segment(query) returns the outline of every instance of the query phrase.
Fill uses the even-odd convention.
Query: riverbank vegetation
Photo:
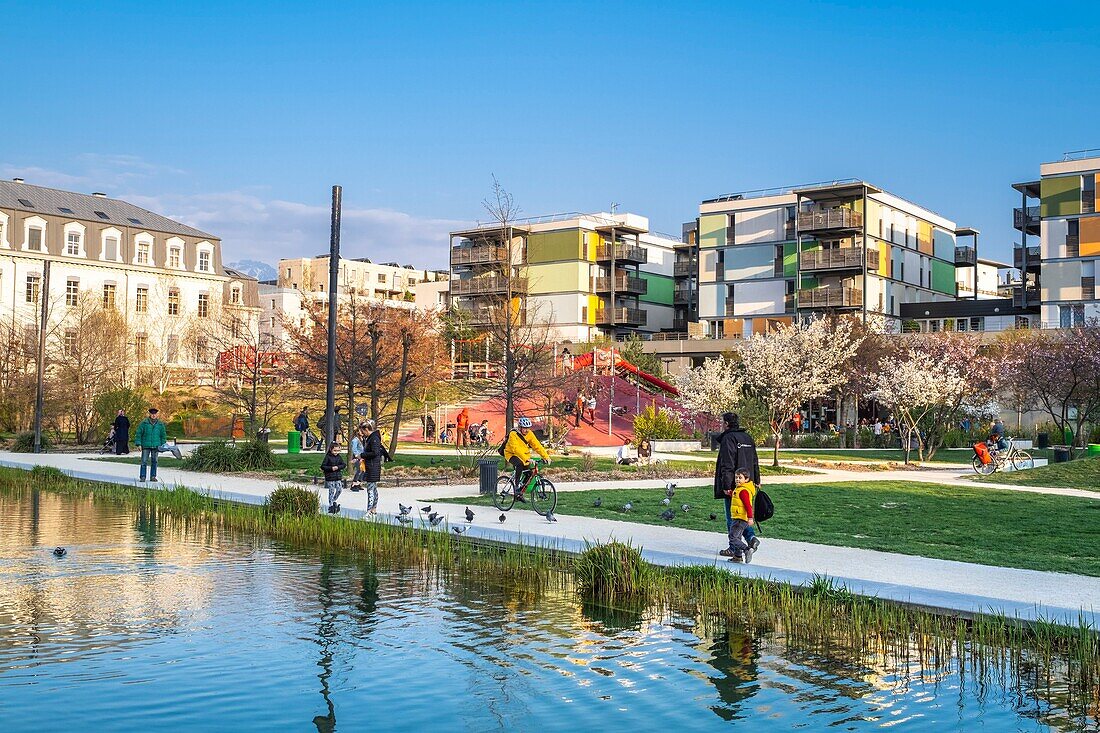
[[[915,660],[931,670],[962,666],[980,679],[1002,679],[1006,671],[1025,689],[1057,689],[1059,708],[1087,710],[1100,703],[1100,636],[1084,623],[1071,627],[1047,623],[1021,624],[1005,617],[939,614],[876,599],[856,596],[823,577],[805,588],[734,575],[722,567],[663,568],[646,562],[637,549],[619,544],[595,545],[578,557],[551,547],[489,544],[456,535],[445,526],[437,530],[405,527],[380,521],[367,522],[313,513],[301,514],[299,502],[290,502],[295,510],[222,501],[184,489],[162,490],[99,484],[71,479],[55,469],[39,468],[29,472],[0,468],[0,491],[15,494],[49,491],[83,500],[114,503],[169,522],[200,523],[226,531],[265,537],[307,550],[369,555],[375,562],[417,566],[434,575],[458,574],[526,589],[536,596],[551,586],[575,590],[586,605],[597,604],[623,616],[658,613],[698,619],[699,625],[732,624],[752,632],[773,632],[793,647],[861,654],[905,669]]]

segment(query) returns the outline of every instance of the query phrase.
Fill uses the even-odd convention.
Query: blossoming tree
[[[744,380],[738,361],[719,355],[717,358],[706,359],[701,366],[682,373],[676,379],[676,386],[679,391],[681,404],[690,409],[716,416],[728,411],[734,410],[742,398]]]

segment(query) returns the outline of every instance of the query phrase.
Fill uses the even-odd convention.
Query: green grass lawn
[[[442,455],[438,456],[398,452],[394,462],[386,466],[412,466],[426,468],[450,468],[466,465],[474,458],[466,458],[456,455]],[[319,467],[323,457],[322,453],[311,452],[295,454],[276,453],[277,473],[306,471],[320,473]],[[684,460],[673,460],[666,463],[668,468],[686,472],[713,472],[713,464],[705,462]],[[628,473],[636,473],[644,469],[637,466],[617,466],[612,458],[594,458],[593,471],[600,472],[619,470]],[[554,457],[551,471],[555,468],[581,470],[583,466],[583,458],[575,456]],[[795,475],[809,473],[801,469],[785,466],[778,467],[762,466],[762,475]],[[161,457],[158,462],[159,466],[172,468],[181,466],[181,462],[174,458]],[[140,462],[140,456],[104,458],[108,461],[135,464]],[[499,456],[491,450],[487,457]]]
[[[821,484],[765,484],[765,489],[776,505],[776,516],[762,525],[763,557],[770,537],[830,545],[845,546],[985,564],[1100,576],[1100,500],[909,482],[849,482]],[[658,516],[663,510],[663,489],[618,489],[559,493],[557,513],[656,524],[668,524]],[[678,512],[672,526],[715,532],[716,550],[724,543],[724,514],[710,487],[678,489],[671,503]],[[456,503],[491,504],[487,498],[455,499]],[[622,507],[629,500],[635,508],[627,514]],[[684,502],[692,507],[686,514],[679,509]],[[603,501],[600,509],[592,505],[597,496]]]
[[[780,459],[805,458],[815,458],[825,461],[884,461],[905,462],[905,452],[899,449],[828,449],[816,450],[780,449]],[[952,450],[942,449],[937,451],[932,461],[933,463],[970,464],[973,457],[972,450]],[[1049,458],[1052,453],[1048,450],[1028,450],[1035,458]],[[770,449],[761,448],[759,450],[762,461],[770,459],[771,453]],[[913,451],[910,456],[910,461],[918,461],[917,451]]]
[[[974,475],[968,478],[984,482],[1010,485],[1076,488],[1100,492],[1100,457],[1090,457],[1062,463],[1053,463],[1028,470],[1008,472],[998,472],[986,477]]]

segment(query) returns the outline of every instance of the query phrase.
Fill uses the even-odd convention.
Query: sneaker
[[[138,481],[141,482],[145,482],[148,480],[144,478],[139,478]]]
[[[744,564],[750,563],[755,550],[751,545],[743,551]]]
[[[759,549],[761,543],[758,538],[754,536],[751,543],[751,548],[753,552]]]
[[[149,480],[149,481],[154,482],[159,482],[159,479],[155,477],[151,477]]]
[[[526,503],[526,499],[524,497],[522,492],[515,495],[515,499],[517,502]]]
[[[734,556],[729,558],[729,562],[739,564],[746,562],[746,560],[741,556]]]
[[[735,557],[739,557],[739,554],[734,550],[730,548],[726,548],[719,551],[718,554],[723,557],[727,557],[731,558]]]

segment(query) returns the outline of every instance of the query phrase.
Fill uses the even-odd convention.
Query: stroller
[[[100,450],[100,454],[109,454],[115,452],[115,430],[112,425]]]

